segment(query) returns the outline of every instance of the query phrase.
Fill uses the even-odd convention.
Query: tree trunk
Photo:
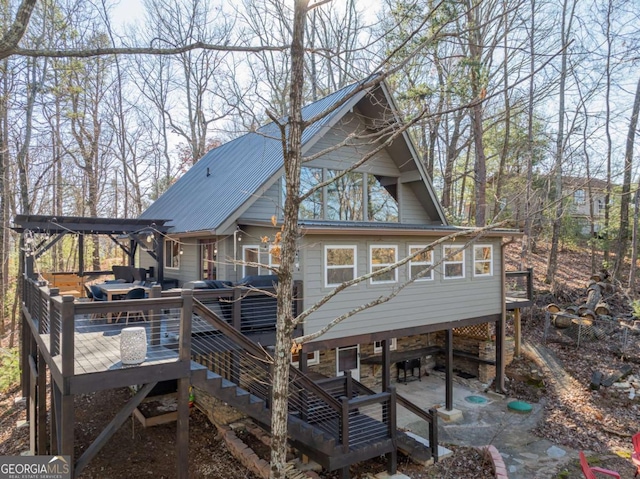
[[[535,85],[534,81],[535,65],[535,12],[536,4],[535,0],[531,0],[530,4],[531,8],[531,24],[529,38],[529,53],[530,69],[528,105],[527,134],[527,152],[526,157],[527,161],[526,180],[524,231],[521,254],[520,268],[523,269],[529,264],[528,257],[531,250],[532,216],[532,193],[533,171],[533,132],[534,110],[534,91]]]
[[[304,36],[305,22],[308,6],[308,0],[296,0],[295,4],[291,48],[291,70],[290,113],[287,123],[287,128],[281,130],[283,145],[286,145],[284,153],[284,161],[286,188],[281,248],[281,261],[278,274],[278,290],[277,299],[278,305],[275,356],[273,378],[273,400],[271,426],[272,441],[270,479],[285,479],[286,473],[288,390],[290,357],[293,335],[293,319],[292,315],[293,293],[293,268],[295,263],[296,247],[298,236],[298,223],[300,174],[302,162],[302,135],[305,126],[301,115],[304,83]]]
[[[481,84],[480,70],[482,61],[482,50],[481,35],[479,29],[479,6],[469,1],[467,7],[467,23],[470,29],[469,53],[471,58],[470,73],[471,89],[474,103],[471,109],[472,129],[475,153],[474,174],[475,226],[480,227],[485,226],[486,222],[486,160],[483,139],[483,108],[482,101],[486,93]]]
[[[638,248],[637,244],[638,240],[638,228],[640,204],[640,180],[634,196],[634,212],[633,219],[632,242],[632,250],[628,286],[632,299],[636,299],[637,295],[635,286],[637,266]]]
[[[640,108],[640,77],[637,84],[632,113],[630,120],[626,143],[623,181],[621,198],[620,217],[620,223],[616,248],[616,256],[613,274],[613,278],[620,278],[622,266],[628,245],[629,235],[629,214],[630,192],[631,178],[633,163],[633,157],[635,136]]]
[[[562,177],[562,167],[564,152],[564,130],[565,98],[566,82],[568,74],[568,49],[569,39],[575,6],[575,0],[572,6],[571,13],[567,12],[568,4],[569,0],[565,0],[563,4],[562,17],[562,47],[559,94],[558,115],[558,129],[556,142],[555,163],[555,191],[554,200],[556,204],[555,216],[553,222],[551,247],[548,259],[545,281],[548,283],[553,283],[556,277],[560,231],[563,212]]]

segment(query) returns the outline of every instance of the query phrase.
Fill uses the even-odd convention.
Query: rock
[[[566,451],[554,445],[555,446],[552,446],[546,451],[548,456],[555,459],[563,457],[566,455]]]
[[[614,388],[619,389],[624,389],[628,390],[631,386],[629,382],[625,381],[621,382],[617,382],[612,385]]]

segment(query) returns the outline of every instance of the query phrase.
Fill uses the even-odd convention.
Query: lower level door
[[[360,376],[359,372],[360,362],[359,345],[353,345],[355,346],[341,347],[337,348],[336,353],[337,376],[341,376],[344,375],[344,371],[350,370],[353,379],[360,381]]]

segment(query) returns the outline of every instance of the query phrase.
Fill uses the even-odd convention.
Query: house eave
[[[348,224],[337,222],[333,224],[312,225],[301,222],[299,225],[302,235],[309,235],[371,236],[373,234],[377,236],[393,236],[406,235],[429,236],[442,236],[465,231],[471,236],[476,233],[479,229],[453,226],[431,225],[410,225],[374,223]],[[494,230],[487,230],[482,233],[482,237],[494,237],[498,238],[511,237],[522,237],[523,231],[503,228]],[[255,220],[251,221],[242,221],[241,225],[273,228],[272,223],[264,221]]]

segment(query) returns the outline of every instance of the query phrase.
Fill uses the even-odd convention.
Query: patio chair
[[[633,463],[636,468],[636,471],[634,477],[637,477],[640,472],[640,432],[635,434],[632,438],[633,445],[634,451],[631,457]]]
[[[127,292],[123,299],[125,300],[142,299],[146,298],[146,292],[144,288],[134,288]],[[136,317],[142,317],[142,321],[146,321],[146,317],[143,310],[139,310],[135,311],[126,311],[126,323],[127,325],[131,316]],[[123,313],[122,312],[117,314],[116,323],[118,322]]]
[[[108,298],[106,294],[96,285],[90,285],[89,287],[91,292],[93,301],[108,301]]]
[[[580,459],[580,463],[583,474],[586,479],[597,479],[595,473],[598,473],[613,477],[620,479],[620,474],[614,471],[597,467],[591,467],[588,463],[583,451],[579,452]]]

